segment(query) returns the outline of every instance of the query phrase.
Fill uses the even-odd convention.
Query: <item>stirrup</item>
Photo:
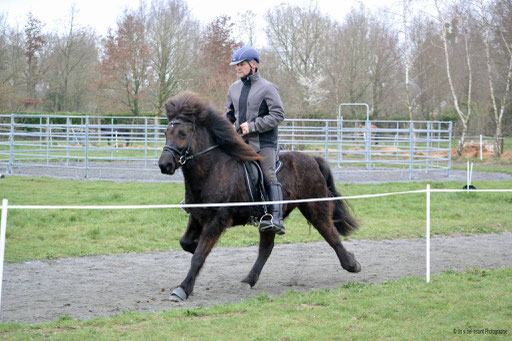
[[[273,222],[273,215],[267,212],[261,217],[259,223],[259,227],[260,231],[264,232],[265,231],[270,227],[274,225]]]
[[[285,230],[284,227],[281,227],[275,224],[274,223],[273,219],[273,215],[269,213],[265,213],[261,218],[260,220],[259,229],[261,232],[273,232],[279,235],[281,235],[285,234]]]

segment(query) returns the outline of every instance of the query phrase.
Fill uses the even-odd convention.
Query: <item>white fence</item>
[[[125,166],[127,170],[146,171],[155,171],[158,158],[165,141],[164,134],[168,120],[161,117],[92,117],[88,116],[18,115],[0,115],[0,166],[10,173],[16,168],[33,166],[66,168],[80,171],[83,177],[87,177],[91,169],[118,169]],[[449,175],[451,164],[452,123],[435,121],[391,121],[345,120],[341,117],[331,120],[285,119],[279,129],[280,150],[299,150],[305,153],[323,156],[337,172],[356,171],[384,171],[408,173],[411,179],[414,172],[440,170]],[[122,165],[114,164],[115,161],[123,161]]]
[[[285,204],[290,203],[299,203],[325,201],[356,199],[362,199],[387,196],[426,193],[426,230],[425,234],[426,238],[426,270],[425,274],[426,282],[430,282],[430,238],[431,230],[430,211],[431,193],[442,193],[465,192],[477,193],[488,192],[508,192],[512,193],[512,189],[507,189],[471,190],[467,189],[463,190],[445,189],[431,189],[429,183],[424,190],[419,190],[411,191],[349,196],[318,198],[293,200],[279,201],[253,202],[221,203],[197,204],[175,204],[153,205],[133,205],[117,206],[103,205],[97,206],[76,206],[24,205],[8,205],[8,200],[3,198],[2,205],[0,235],[0,308],[1,311],[1,299],[3,276],[3,271],[5,248],[5,242],[7,223],[7,214],[9,209],[36,210],[62,209],[81,210],[98,210],[127,209],[152,209],[185,208],[239,206],[269,205],[277,203]]]

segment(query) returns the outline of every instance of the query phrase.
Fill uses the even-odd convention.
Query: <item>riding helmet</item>
[[[231,62],[230,65],[235,65],[241,63],[239,62],[255,60],[259,63],[260,61],[260,57],[258,52],[255,48],[248,46],[242,46],[242,47],[236,50],[233,54],[231,58]]]

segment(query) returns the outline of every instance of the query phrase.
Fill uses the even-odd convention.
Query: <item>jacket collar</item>
[[[250,84],[259,80],[260,78],[259,72],[255,72],[255,73],[246,77],[241,78],[242,83],[245,84],[249,81],[249,85]]]

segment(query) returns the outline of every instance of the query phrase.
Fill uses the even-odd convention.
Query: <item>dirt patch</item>
[[[33,261],[20,264],[7,263],[5,267],[1,317],[3,321],[18,321],[28,323],[51,321],[65,315],[80,319],[114,315],[124,311],[157,312],[174,308],[208,306],[236,301],[257,296],[261,291],[270,295],[278,295],[290,290],[308,291],[312,289],[335,288],[347,282],[380,282],[407,276],[425,276],[425,239],[408,240],[387,240],[381,241],[359,240],[344,242],[345,247],[354,253],[362,266],[360,274],[351,274],[341,268],[333,250],[324,242],[276,246],[256,286],[252,290],[239,284],[256,259],[257,247],[233,248],[214,248],[196,282],[195,293],[184,303],[176,304],[168,300],[171,290],[183,280],[189,268],[191,255],[183,251],[70,258],[51,261]],[[431,242],[431,253],[432,275],[446,270],[463,270],[469,267],[493,268],[498,267],[512,267],[512,233],[507,233],[457,237],[445,237],[433,238]]]
[[[512,159],[512,152],[506,152],[502,154],[501,158],[504,159]]]

